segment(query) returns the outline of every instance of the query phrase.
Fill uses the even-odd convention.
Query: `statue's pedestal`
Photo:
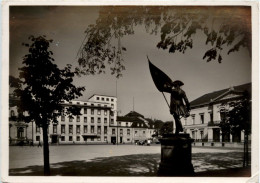
[[[177,134],[179,135],[171,134],[167,134],[169,135],[164,135],[164,137],[160,139],[161,145],[161,162],[159,167],[158,174],[160,176],[191,176],[195,173],[194,172],[193,166],[191,162],[191,144],[194,140],[190,138],[189,134]]]

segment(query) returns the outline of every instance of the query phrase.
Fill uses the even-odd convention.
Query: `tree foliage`
[[[20,68],[19,79],[11,76],[9,82],[11,87],[15,87],[14,93],[19,99],[17,104],[20,115],[23,111],[29,114],[23,119],[27,122],[35,121],[37,125],[42,126],[43,123],[49,124],[51,122],[57,123],[57,117],[64,113],[69,114],[74,113],[79,114],[78,110],[73,108],[68,108],[65,112],[63,106],[59,105],[64,101],[69,101],[82,95],[81,93],[85,90],[84,87],[77,87],[73,85],[73,78],[76,73],[72,71],[71,65],[67,65],[64,69],[59,69],[57,65],[53,63],[54,59],[52,58],[53,52],[48,50],[52,40],[48,40],[42,36],[38,37],[30,36],[29,40],[33,41],[31,45],[23,43],[29,50],[29,54],[26,54],[23,58],[24,67]]]
[[[221,127],[223,133],[229,133],[234,134],[235,132],[239,132],[243,130],[244,130],[246,135],[250,134],[251,132],[251,115],[252,109],[251,102],[249,94],[245,91],[243,98],[240,100],[232,102],[230,102],[228,107],[221,110],[225,115],[222,119],[220,123],[220,129]]]
[[[160,35],[160,40],[156,46],[159,49],[167,50],[171,53],[179,52],[184,54],[188,50],[193,48],[194,41],[194,36],[199,33],[206,35],[206,40],[203,40],[208,47],[204,54],[203,58],[208,61],[217,60],[220,64],[223,59],[222,49],[228,49],[228,54],[237,51],[242,47],[247,47],[251,53],[251,19],[250,8],[246,7],[195,7],[167,6],[105,6],[100,8],[99,15],[94,25],[89,25],[85,31],[86,35],[85,39],[81,48],[80,48],[78,61],[79,65],[78,71],[82,74],[89,74],[104,73],[107,64],[110,65],[111,73],[118,77],[122,76],[122,71],[125,70],[123,55],[128,49],[122,45],[121,40],[124,36],[135,34],[135,26],[144,25],[146,32],[151,34]]]
[[[23,57],[23,62],[24,66],[20,69],[19,78],[16,78],[10,75],[10,87],[14,87],[14,95],[19,98],[17,104],[20,120],[27,122],[35,122],[37,126],[42,127],[43,131],[44,155],[44,175],[50,175],[49,158],[48,137],[47,130],[50,123],[58,123],[57,119],[61,114],[80,115],[80,108],[65,108],[60,104],[64,101],[69,101],[82,95],[82,92],[86,89],[83,87],[77,87],[73,85],[73,78],[77,72],[72,71],[71,65],[67,65],[64,69],[59,69],[57,65],[53,63],[54,59],[52,58],[53,52],[48,50],[52,40],[48,40],[43,36],[35,37],[30,35],[29,39],[32,43],[31,44],[23,43],[24,46],[28,47],[29,53]]]

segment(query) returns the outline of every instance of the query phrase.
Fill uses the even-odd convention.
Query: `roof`
[[[87,99],[90,99],[95,96],[106,97],[118,98],[114,96],[102,95],[94,94],[92,95]]]
[[[121,116],[117,116],[117,121],[133,122],[143,122],[143,120],[142,120],[137,117],[133,117]]]
[[[247,92],[251,93],[251,83],[246,83],[248,84],[245,84],[224,89],[222,90],[216,91],[209,93],[206,94],[190,102],[191,107],[199,106],[200,105],[209,104],[213,98],[214,99],[215,99],[220,96],[224,94],[229,91],[230,91],[231,88],[233,89],[232,91],[240,92],[249,91]]]
[[[140,117],[144,118],[144,116],[139,113],[135,112],[136,111],[132,111],[130,112],[124,116],[127,117]]]

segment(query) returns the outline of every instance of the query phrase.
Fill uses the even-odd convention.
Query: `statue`
[[[189,117],[190,105],[185,93],[181,88],[181,86],[185,84],[182,81],[178,80],[172,82],[172,80],[162,71],[150,62],[149,58],[147,57],[149,62],[149,66],[152,78],[156,87],[163,95],[170,109],[170,113],[173,115],[175,122],[176,130],[175,134],[178,134],[183,131],[183,128],[180,120],[182,116],[183,117]],[[170,105],[169,105],[163,92],[167,92],[171,94],[171,100]],[[184,104],[185,101],[185,106]]]
[[[172,85],[166,84],[164,85],[165,87],[164,91],[169,93],[171,94],[170,109],[170,113],[173,115],[175,122],[176,129],[175,134],[179,134],[179,132],[183,132],[183,128],[180,120],[182,116],[183,117],[188,117],[189,115],[190,108],[190,104],[187,98],[185,93],[181,88],[182,84],[183,86],[184,84],[182,81],[178,80],[175,81],[170,84]],[[185,102],[185,106],[183,102],[183,100]]]

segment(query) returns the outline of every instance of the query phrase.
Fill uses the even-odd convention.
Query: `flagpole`
[[[164,93],[162,91],[162,93],[167,104],[170,109],[170,106],[166,98]]]

